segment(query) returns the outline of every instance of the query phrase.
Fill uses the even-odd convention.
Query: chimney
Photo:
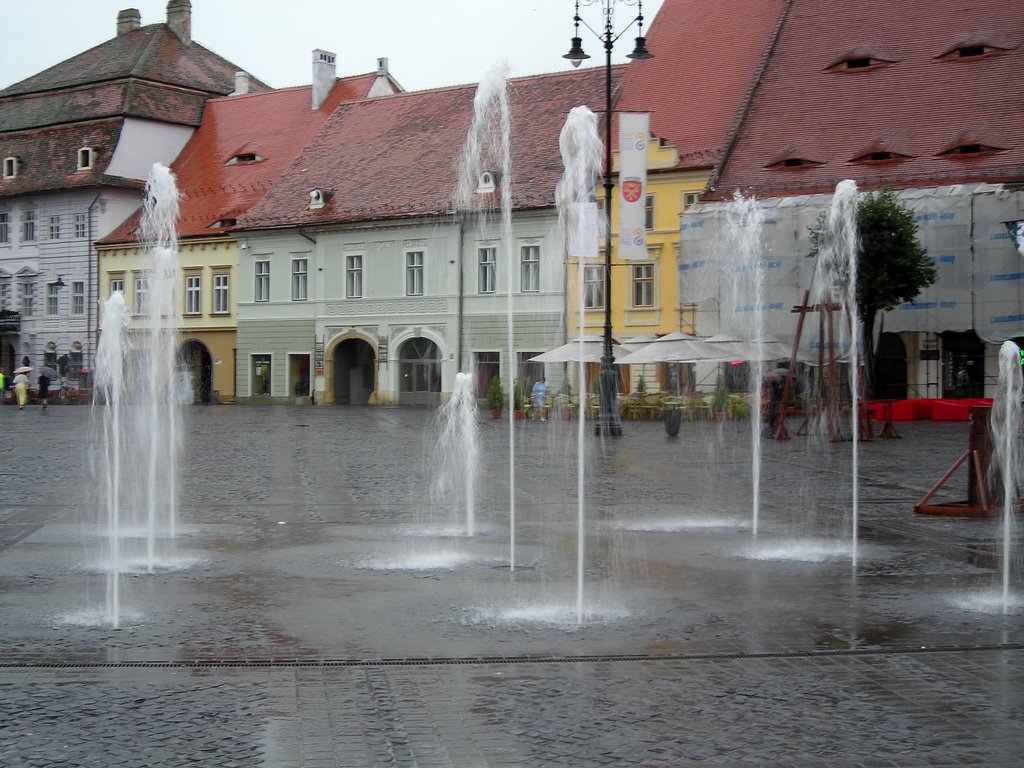
[[[336,54],[320,49],[314,49],[312,53],[312,110],[319,109],[329,94],[334,85],[336,78]]]
[[[235,84],[235,88],[233,92],[228,95],[233,96],[244,95],[249,93],[250,81],[250,77],[249,73],[243,71],[239,71],[234,74]]]
[[[395,91],[389,76],[388,57],[379,57],[377,60],[377,70],[375,80],[367,94],[368,98],[374,98],[388,95],[392,95]]]
[[[191,43],[191,5],[190,0],[170,0],[167,4],[167,24],[170,29],[183,43],[187,45]]]
[[[139,10],[134,8],[129,8],[119,11],[117,18],[117,24],[116,31],[118,37],[141,27],[141,15]]]

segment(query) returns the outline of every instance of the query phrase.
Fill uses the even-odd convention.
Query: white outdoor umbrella
[[[680,332],[673,332],[661,337],[638,350],[617,360],[618,363],[630,365],[648,363],[709,361],[718,362],[736,359],[730,355],[723,355],[723,350],[708,345],[698,337]]]
[[[528,359],[532,362],[551,363],[566,362],[578,362],[581,358],[581,346],[579,337],[565,344]],[[598,334],[584,334],[582,338],[582,361],[589,363],[600,363],[604,352],[603,336]],[[617,356],[621,346],[613,339],[613,354]]]

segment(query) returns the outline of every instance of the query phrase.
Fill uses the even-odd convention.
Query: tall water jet
[[[764,338],[765,268],[763,233],[764,211],[755,198],[747,198],[737,191],[727,210],[725,246],[728,257],[732,259],[733,273],[730,280],[734,312],[732,332],[749,341],[755,342]],[[751,343],[751,354],[747,355],[748,367],[748,391],[750,398],[751,460],[752,482],[752,533],[755,538],[758,534],[760,507],[761,444],[760,392],[763,369],[761,357],[757,352],[758,343]]]
[[[478,408],[474,392],[473,378],[471,374],[460,372],[456,374],[452,395],[439,411],[440,435],[437,446],[439,462],[433,483],[431,496],[435,507],[447,508],[455,497],[462,496],[465,521],[465,534],[472,537],[475,533],[475,501],[480,452],[477,413]]]
[[[822,307],[831,306],[835,301],[839,306],[839,340],[829,345],[832,350],[848,350],[849,389],[851,398],[850,421],[852,439],[851,542],[853,567],[857,567],[859,524],[859,428],[860,406],[860,351],[861,325],[857,301],[858,262],[857,203],[858,190],[853,180],[843,180],[836,187],[827,215],[815,270],[814,282],[816,287],[815,303]],[[833,392],[831,396],[834,400],[838,396]]]
[[[497,193],[500,213],[500,240],[507,265],[507,289],[506,312],[508,356],[504,389],[511,397],[515,390],[516,358],[514,340],[513,304],[514,267],[511,216],[512,206],[511,181],[511,120],[508,96],[508,63],[502,62],[490,68],[479,84],[475,95],[473,120],[468,131],[461,159],[459,182],[455,197],[461,210],[482,210],[489,196],[477,193],[484,174],[498,175]],[[515,433],[514,408],[508,408],[509,496],[509,568],[514,571],[516,562]]]
[[[597,116],[584,105],[571,109],[560,135],[559,143],[564,167],[563,175],[556,187],[556,203],[562,228],[568,239],[568,256],[576,258],[578,266],[577,292],[579,352],[577,373],[578,389],[582,392],[586,381],[583,340],[585,323],[584,306],[584,260],[597,258],[597,214],[594,196],[598,180],[601,174],[603,145],[597,127]],[[584,462],[585,440],[585,420],[581,411],[578,421],[577,448],[577,623],[583,623],[585,541],[585,475]]]
[[[132,313],[142,327],[132,333],[126,326],[130,314],[123,295],[117,292],[106,301],[97,358],[97,383],[101,396],[102,452],[107,530],[111,562],[107,565],[113,575],[108,593],[108,618],[117,627],[120,614],[119,576],[126,564],[125,540],[138,537],[141,530],[145,539],[144,568],[152,574],[161,555],[157,550],[158,540],[174,540],[177,526],[177,478],[180,447],[179,406],[183,396],[175,367],[179,326],[177,244],[178,193],[172,173],[164,166],[155,164],[147,181],[141,226],[148,261],[145,275],[138,277]]]
[[[989,466],[990,473],[994,473],[1001,486],[1003,507],[1002,544],[1002,612],[1007,615],[1010,610],[1010,589],[1013,537],[1018,489],[1017,479],[1021,472],[1020,438],[1022,419],[1022,379],[1021,350],[1013,341],[1005,341],[1000,348],[998,384],[990,416],[990,430],[993,448],[992,460]]]

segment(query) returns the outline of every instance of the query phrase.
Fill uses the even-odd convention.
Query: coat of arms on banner
[[[643,192],[643,184],[642,180],[634,178],[628,178],[623,180],[621,185],[623,198],[628,202],[633,203],[637,202],[640,198]]]

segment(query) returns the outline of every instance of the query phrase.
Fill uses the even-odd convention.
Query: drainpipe
[[[464,220],[462,213],[457,213],[458,232],[457,260],[458,270],[457,349],[458,371],[464,371],[463,358],[464,312],[464,301],[465,297],[464,282]]]
[[[97,347],[99,339],[98,315],[99,293],[99,274],[98,253],[95,259],[92,258],[93,246],[93,210],[102,193],[98,192],[89,205],[87,211],[87,274],[88,282],[86,295],[87,315],[86,342],[89,346],[83,356],[83,367],[95,369],[92,358],[93,350]],[[94,326],[92,294],[95,287],[96,293],[95,299],[96,305],[96,322]]]

